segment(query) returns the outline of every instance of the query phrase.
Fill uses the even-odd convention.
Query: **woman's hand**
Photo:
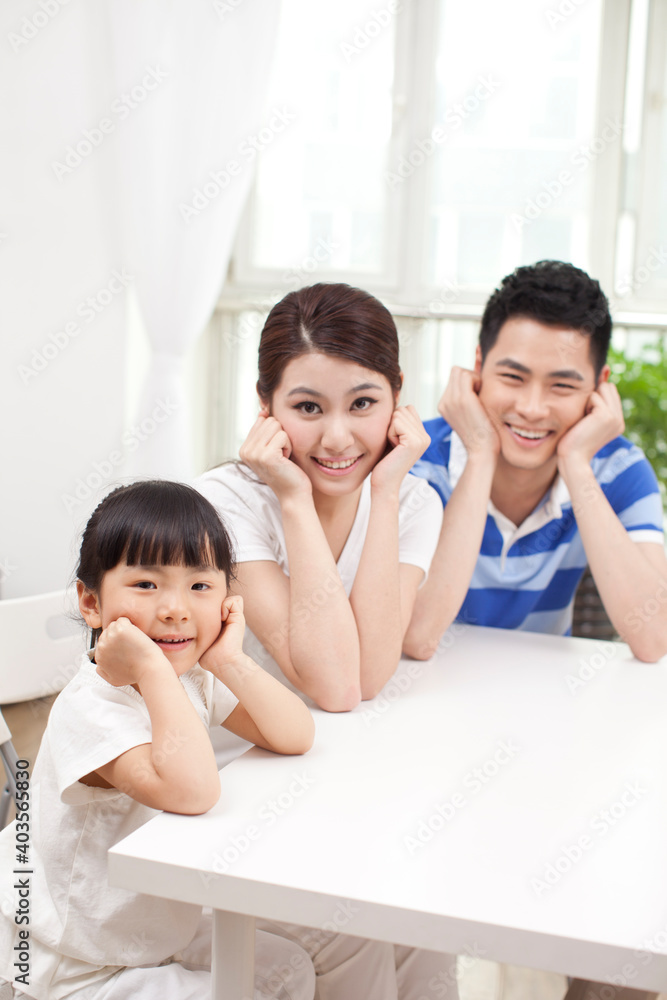
[[[288,436],[277,419],[262,411],[256,420],[240,450],[240,460],[250,467],[261,480],[269,486],[280,500],[286,496],[302,493],[312,494],[311,482],[306,473],[290,460],[292,446]]]
[[[388,430],[388,444],[393,446],[377,464],[371,475],[371,485],[374,491],[398,491],[401,483],[416,461],[424,452],[430,443],[430,439],[414,406],[409,405],[395,408]]]
[[[115,621],[110,623],[101,634],[95,649],[96,672],[112,686],[141,685],[141,679],[148,670],[170,665],[166,657],[153,641],[126,617],[120,617]]]

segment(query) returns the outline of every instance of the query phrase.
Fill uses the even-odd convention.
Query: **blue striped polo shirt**
[[[481,549],[467,595],[456,620],[481,625],[566,635],[571,632],[574,595],[587,561],[565,481],[559,475],[547,494],[518,528],[489,501],[487,517]],[[611,506],[634,541],[663,543],[663,514],[660,493],[655,473],[641,450],[624,437],[617,437],[598,451],[591,463],[596,478]],[[413,474],[426,478],[439,494],[445,507],[468,459],[466,449],[456,432],[440,417],[424,424],[432,440],[429,448],[411,470]]]

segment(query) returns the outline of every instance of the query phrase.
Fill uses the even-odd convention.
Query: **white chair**
[[[5,827],[10,804],[15,799],[16,787],[15,767],[17,756],[11,742],[11,733],[0,711],[0,753],[7,778],[7,782],[0,796],[0,829]]]
[[[29,597],[0,600],[0,640],[2,644],[4,664],[0,678],[0,705],[4,706],[45,698],[58,693],[76,673],[81,654],[85,649],[85,629],[75,619],[74,610],[76,606],[74,590],[60,591]],[[0,797],[0,829],[5,825],[9,806],[15,791],[14,772],[16,754],[12,745],[9,727],[0,712],[0,753],[8,781]]]
[[[74,590],[61,590],[41,595],[0,600],[0,638],[6,665],[0,678],[0,706],[45,697],[59,692],[76,672],[78,656],[85,648],[85,628],[75,620],[76,599]]]

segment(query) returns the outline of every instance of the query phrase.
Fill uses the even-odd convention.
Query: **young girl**
[[[78,673],[54,702],[32,777],[31,802],[29,970],[17,963],[16,945],[26,946],[14,917],[17,905],[7,906],[15,881],[16,831],[11,825],[0,836],[0,896],[4,901],[0,923],[0,976],[13,984],[15,997],[123,1000],[134,998],[210,998],[210,922],[203,920],[201,908],[110,887],[107,883],[107,850],[160,810],[194,814],[207,811],[217,802],[221,787],[207,727],[219,724],[259,746],[279,753],[301,754],[313,744],[313,719],[303,703],[241,652],[244,622],[241,598],[228,595],[233,558],[225,529],[213,507],[193,488],[173,482],[142,482],[115,490],[96,508],[83,534],[77,584],[80,610],[97,641]],[[257,932],[256,995],[312,1000],[315,974],[307,954],[287,939]],[[275,969],[289,967],[295,974],[276,991]]]
[[[235,539],[238,564],[233,590],[244,597],[247,623],[245,650],[312,704],[332,712],[347,711],[378,693],[396,670],[418,588],[428,570],[441,528],[442,505],[433,489],[408,472],[430,442],[414,407],[397,406],[402,382],[397,331],[389,311],[370,294],[344,284],[319,284],[290,293],[270,311],[260,338],[258,392],[261,412],[240,451],[242,464],[227,464],[205,474],[195,485],[225,514]],[[431,982],[452,967],[453,957],[290,927],[290,933],[309,950],[316,969],[318,997],[343,1000],[421,997],[429,993]],[[457,988],[451,986],[447,997],[454,1000]]]

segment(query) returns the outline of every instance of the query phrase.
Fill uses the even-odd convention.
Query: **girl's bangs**
[[[128,565],[161,566],[181,565],[194,568],[212,566],[224,571],[224,559],[215,551],[215,547],[205,529],[200,526],[167,524],[163,522],[155,526],[151,534],[133,532],[127,541],[122,558]]]

